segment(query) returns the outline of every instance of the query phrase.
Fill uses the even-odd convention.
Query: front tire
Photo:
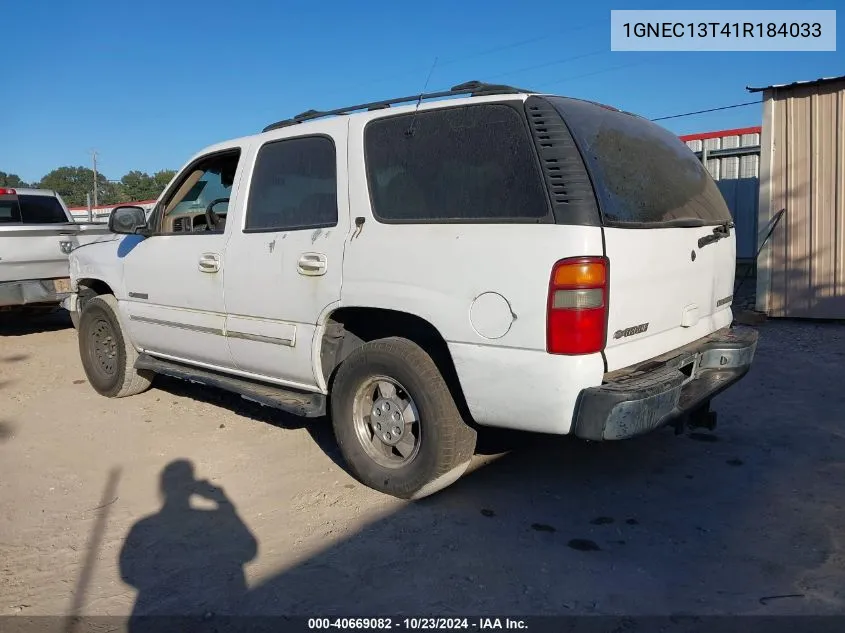
[[[374,489],[400,498],[418,499],[443,489],[458,479],[468,467],[475,448],[476,432],[465,423],[443,378],[432,358],[420,347],[407,339],[392,337],[370,342],[353,351],[339,367],[332,386],[331,399],[332,422],[339,447],[353,474],[364,484]]]
[[[150,388],[152,376],[150,372],[136,370],[134,364],[138,355],[123,328],[119,316],[117,301],[113,295],[99,295],[87,301],[80,316],[78,328],[78,338],[81,361],[89,382],[98,393],[107,397],[124,397],[140,393]]]

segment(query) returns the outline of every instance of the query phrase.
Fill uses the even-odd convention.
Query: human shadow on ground
[[[692,431],[676,437],[669,428],[626,442],[589,444],[565,438],[538,436],[528,446],[488,462],[438,494],[418,502],[397,504],[391,513],[378,513],[340,540],[328,536],[311,555],[261,578],[245,594],[240,583],[230,596],[224,590],[227,574],[192,573],[192,560],[239,574],[248,555],[237,555],[242,524],[224,529],[226,521],[216,521],[211,535],[193,534],[144,554],[171,567],[157,589],[143,588],[136,613],[179,611],[182,615],[203,611],[242,616],[487,615],[653,615],[690,616],[724,614],[765,615],[841,614],[845,612],[845,574],[841,562],[845,453],[841,357],[845,351],[845,329],[784,323],[765,325],[754,368],[744,382],[716,399],[721,424],[715,432]],[[189,544],[209,549],[204,555],[185,553]],[[175,512],[175,530],[185,533],[185,524]],[[330,506],[338,501],[330,495],[315,503]],[[197,601],[178,598],[185,591]]]
[[[139,591],[128,624],[129,632],[160,630],[163,620],[155,616],[185,616],[208,617],[228,614],[247,592],[244,565],[256,557],[258,550],[257,541],[222,488],[195,477],[193,463],[187,460],[174,460],[161,472],[160,487],[163,503],[159,511],[136,522],[128,533],[119,556],[119,569],[122,580]],[[216,507],[208,510],[191,504],[193,499],[209,501]]]

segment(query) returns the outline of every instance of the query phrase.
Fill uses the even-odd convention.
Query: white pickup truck
[[[736,241],[728,208],[705,168],[677,137],[643,118],[596,103],[471,82],[448,91],[301,115],[269,126],[259,134],[214,145],[195,155],[168,186],[148,219],[141,208],[115,208],[109,225],[122,239],[80,248],[71,253],[72,308],[80,313],[79,349],[91,387],[107,397],[122,397],[145,391],[157,372],[241,393],[246,398],[305,416],[330,415],[339,446],[352,472],[370,487],[402,498],[419,498],[451,484],[466,470],[474,451],[477,424],[573,436],[595,441],[625,439],[668,424],[713,425],[710,400],[749,371],[757,343],[757,331],[731,327]]]
[[[72,249],[110,235],[103,225],[76,223],[59,195],[51,190],[0,187],[0,310],[6,311],[24,308],[54,307],[71,294],[68,267],[68,256]]]

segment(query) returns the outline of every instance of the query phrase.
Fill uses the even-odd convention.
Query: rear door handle
[[[220,255],[215,253],[204,253],[199,257],[198,267],[201,272],[208,273],[217,273],[220,269]]]
[[[298,272],[303,275],[310,276],[319,276],[324,275],[327,271],[327,258],[325,254],[319,253],[303,253],[298,262]]]

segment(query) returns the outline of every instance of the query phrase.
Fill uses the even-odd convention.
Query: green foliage
[[[57,191],[69,206],[86,206],[86,194],[91,193],[93,202],[93,195],[94,173],[90,168],[80,167],[61,167],[52,171],[42,178],[39,187]],[[97,204],[112,204],[119,201],[119,192],[113,183],[109,182],[104,175],[97,173]]]
[[[176,170],[160,170],[153,175],[153,178],[156,184],[157,192],[155,196],[157,198],[163,191],[176,174]]]
[[[161,170],[151,175],[135,169],[122,176],[119,182],[110,181],[100,172],[97,176],[97,203],[103,205],[157,199],[176,172],[172,170]],[[65,166],[53,170],[42,178],[38,183],[28,184],[15,174],[0,171],[0,186],[25,188],[30,187],[38,187],[57,191],[69,206],[80,207],[87,205],[86,195],[90,194],[93,205],[94,174],[92,169],[80,166],[76,167]]]
[[[175,173],[173,170],[164,170],[157,172],[151,176],[144,172],[133,170],[123,176],[120,182],[120,189],[121,201],[125,202],[157,199]]]
[[[12,187],[27,188],[31,186],[24,181],[16,174],[8,173],[0,171],[0,187]]]

